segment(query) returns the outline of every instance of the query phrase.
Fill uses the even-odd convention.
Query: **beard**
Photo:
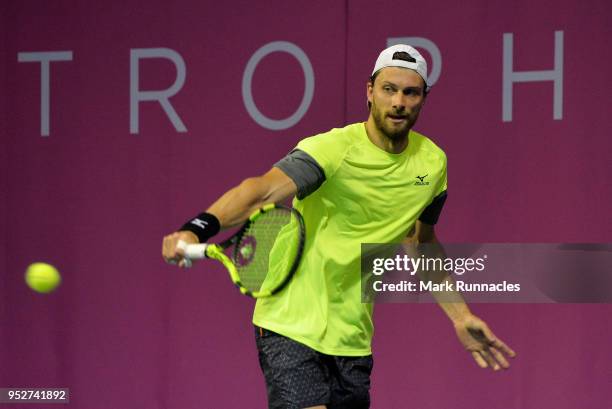
[[[405,110],[400,111],[394,110],[388,113],[386,113],[378,109],[374,101],[372,101],[371,110],[375,125],[382,134],[391,140],[397,140],[407,136],[408,133],[417,120],[419,112],[417,111],[410,114]],[[399,117],[402,117],[406,120],[400,124],[395,124],[388,120],[388,115]]]

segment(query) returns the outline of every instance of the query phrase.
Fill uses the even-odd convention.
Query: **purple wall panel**
[[[450,241],[607,241],[612,233],[612,225],[600,221],[609,206],[612,188],[607,179],[611,169],[608,152],[601,147],[607,146],[611,119],[601,107],[612,102],[612,98],[603,91],[612,87],[612,79],[605,73],[612,63],[607,57],[599,58],[610,36],[609,7],[603,1],[581,5],[574,1],[566,1],[551,9],[546,2],[516,2],[505,7],[492,7],[490,2],[448,3],[436,2],[420,5],[415,14],[394,13],[382,2],[350,2],[348,47],[349,65],[359,67],[348,71],[348,119],[355,120],[364,117],[363,84],[371,72],[371,64],[360,63],[374,60],[388,37],[426,37],[437,45],[442,55],[442,72],[421,115],[417,128],[437,141],[449,153],[449,200],[441,229]],[[519,71],[552,70],[554,60],[554,33],[557,29],[564,32],[563,120],[553,120],[553,82],[519,83],[514,86],[513,122],[502,122],[502,75],[503,33],[514,33],[514,70]],[[496,217],[487,217],[486,222],[474,222],[483,212],[495,210]]]
[[[6,150],[2,148],[0,151],[0,198],[0,260],[0,294],[2,294],[2,299],[0,299],[0,339],[4,340],[8,335],[8,323],[6,309],[6,304],[3,299],[4,295],[7,291],[7,273],[7,262],[6,245],[8,233],[6,224],[8,217],[7,213],[5,196],[7,189],[7,159]],[[7,51],[7,40],[8,34],[4,30],[0,36],[0,58],[3,62],[0,66],[0,89],[6,90],[8,81],[5,62],[8,58]],[[6,126],[8,113],[6,92],[0,92],[0,136],[3,146],[6,142],[8,137]],[[4,27],[6,23],[6,3],[0,3],[0,24]],[[6,362],[7,357],[4,348],[0,348],[0,362]],[[0,380],[4,379],[0,374]]]
[[[603,91],[612,85],[604,67],[611,68],[612,62],[608,57],[598,58],[610,38],[609,7],[602,2],[583,6],[571,1],[552,9],[544,2],[518,2],[502,7],[492,7],[488,2],[420,4],[415,14],[393,12],[385,2],[349,2],[348,64],[360,68],[348,71],[348,120],[357,120],[364,116],[363,84],[371,72],[371,66],[360,61],[373,61],[389,37],[425,37],[436,43],[442,53],[442,71],[417,124],[417,129],[432,137],[449,155],[449,198],[439,229],[441,238],[448,241],[497,242],[579,241],[586,242],[610,241],[612,230],[608,215],[612,191],[608,136],[611,120],[602,108],[612,101]],[[603,345],[611,340],[610,324],[605,324],[611,306],[562,305],[476,306],[472,309],[490,321],[498,335],[521,351],[510,372],[492,376],[470,366],[469,357],[462,355],[451,328],[436,306],[377,305],[375,348],[378,360],[375,375],[374,408],[433,408],[448,407],[531,408],[544,407],[573,408],[587,406],[604,408],[612,397],[604,384],[612,373],[600,364],[611,360]],[[514,86],[513,122],[502,122],[502,79],[503,33],[514,32],[514,69],[518,71],[549,70],[554,66],[554,30],[563,30],[565,42],[563,120],[553,121],[553,83],[522,83]],[[600,346],[582,351],[586,335],[601,340]],[[584,84],[592,80],[595,85],[588,91]]]
[[[610,206],[609,114],[612,59],[604,51],[611,36],[609,3],[564,1],[553,8],[540,1],[495,5],[482,1],[459,5],[447,1],[420,4],[418,9],[400,12],[387,2],[349,1],[292,3],[275,1],[255,5],[251,2],[129,1],[107,3],[12,1],[1,4],[3,30],[0,72],[1,163],[0,276],[0,386],[70,386],[74,408],[265,408],[264,383],[258,368],[250,321],[252,302],[237,294],[221,269],[211,264],[186,272],[164,265],[159,254],[160,238],[244,177],[264,172],[303,137],[366,118],[365,83],[377,55],[390,37],[424,37],[434,42],[442,54],[442,70],[416,127],[445,149],[449,158],[449,199],[438,230],[443,240],[468,242],[611,241]],[[541,408],[602,408],[612,399],[604,383],[609,377],[610,305],[478,305],[474,310],[520,353],[511,371],[498,375],[478,370],[457,344],[451,327],[434,305],[381,305],[377,306],[372,408],[440,407]],[[273,41],[287,41],[300,46],[313,66],[315,89],[308,111],[295,126],[279,131],[265,129],[251,118],[243,103],[241,85],[246,63],[260,47]],[[141,102],[139,134],[130,134],[130,49],[167,47],[182,55],[186,68],[186,83],[170,101],[188,130],[179,134],[157,102]],[[260,62],[251,83],[255,102],[263,114],[274,119],[286,118],[296,110],[306,87],[299,61],[285,53],[272,53]],[[502,77],[503,33],[514,33],[514,70],[552,70],[555,29],[564,31],[563,120],[553,120],[553,82],[514,84],[513,122],[502,122]],[[40,63],[18,63],[19,52],[72,50],[74,60],[51,63],[50,137],[40,137]],[[57,292],[43,296],[30,292],[23,283],[24,267],[37,259],[58,265],[65,281]],[[178,73],[169,59],[140,60],[140,89],[168,89]]]

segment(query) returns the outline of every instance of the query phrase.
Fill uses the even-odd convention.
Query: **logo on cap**
[[[400,60],[412,63],[417,63],[416,59],[406,52],[402,51],[398,51],[393,54],[392,59],[395,60]]]

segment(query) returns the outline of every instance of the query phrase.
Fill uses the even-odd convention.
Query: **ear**
[[[368,81],[366,85],[366,89],[367,99],[369,103],[372,103],[373,93],[373,83],[370,81]]]

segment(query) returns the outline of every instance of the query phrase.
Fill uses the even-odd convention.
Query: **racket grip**
[[[189,244],[181,240],[177,244],[177,248],[183,250],[186,259],[191,260],[195,260],[202,259],[206,257],[206,249],[209,245],[205,243],[201,244]]]

